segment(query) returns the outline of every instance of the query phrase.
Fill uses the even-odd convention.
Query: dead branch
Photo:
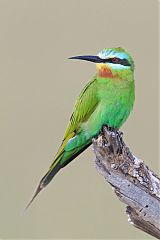
[[[125,144],[122,138],[122,133],[116,130],[112,130],[107,127],[103,127],[103,129],[101,133],[97,139],[93,139],[93,147],[96,157],[96,167],[99,173],[105,177],[106,181],[110,183],[114,188],[117,195],[119,199],[127,205],[126,212],[128,214],[129,222],[133,224],[134,226],[151,235],[160,240],[160,180],[158,176],[145,165],[143,161],[134,156],[130,150]]]

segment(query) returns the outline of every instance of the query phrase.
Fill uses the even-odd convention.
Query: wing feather
[[[81,123],[87,121],[87,120],[94,111],[98,103],[98,98],[96,93],[97,91],[96,77],[92,81],[90,81],[82,91],[77,100],[74,107],[73,112],[70,119],[68,126],[64,135],[64,141],[70,134],[75,133],[75,134],[79,131],[80,125]]]

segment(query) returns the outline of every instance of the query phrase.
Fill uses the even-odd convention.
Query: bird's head
[[[133,60],[131,56],[127,51],[120,47],[116,48],[105,48],[96,56],[89,55],[83,56],[77,56],[69,58],[71,59],[77,59],[84,60],[96,63],[97,70],[100,77],[106,77],[106,78],[110,77],[119,76],[127,73],[131,73],[132,74],[134,70],[134,64]]]

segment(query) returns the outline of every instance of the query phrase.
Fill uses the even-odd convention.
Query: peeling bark
[[[104,126],[101,133],[97,139],[93,139],[93,147],[96,157],[96,167],[99,173],[105,177],[106,181],[110,183],[114,188],[115,192],[119,199],[127,205],[126,213],[128,214],[128,219],[134,226],[151,235],[160,240],[160,178],[152,171],[145,165],[143,161],[134,156],[130,150],[125,144],[122,138],[122,132],[115,130],[107,128],[109,127]]]

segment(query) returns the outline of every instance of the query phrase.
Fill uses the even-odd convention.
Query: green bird
[[[86,85],[80,94],[76,102],[67,128],[61,145],[48,171],[41,180],[36,191],[26,208],[30,207],[29,206],[40,191],[47,186],[60,169],[64,167],[74,159],[87,148],[91,145],[93,138],[97,137],[104,124],[113,129],[119,129],[128,117],[133,107],[135,97],[134,76],[134,63],[132,57],[127,51],[120,47],[116,48],[105,48],[96,56],[79,56],[69,58],[71,59],[77,59],[84,60],[96,63],[97,72],[90,82]]]

